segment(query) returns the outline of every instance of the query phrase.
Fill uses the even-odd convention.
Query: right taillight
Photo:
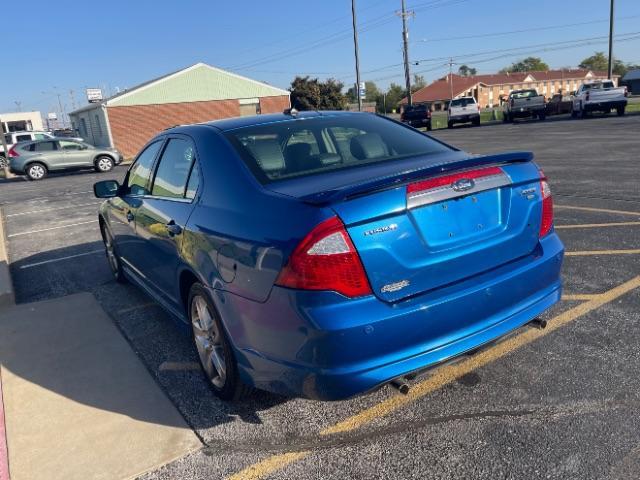
[[[11,158],[19,157],[19,155],[17,151],[14,149],[16,148],[15,145],[9,149],[8,156]]]
[[[540,239],[549,233],[553,224],[553,203],[551,191],[546,177],[541,169],[540,174],[540,181],[542,200],[542,209],[541,222],[539,235]]]
[[[349,297],[368,295],[372,293],[362,262],[341,220],[336,217],[332,217],[316,226],[300,243],[295,249],[277,279],[276,284],[286,287],[305,290],[328,290],[335,291]]]

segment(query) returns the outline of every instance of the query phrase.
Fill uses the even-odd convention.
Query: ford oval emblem
[[[462,178],[457,180],[450,185],[452,189],[457,192],[462,192],[467,191],[473,188],[475,184],[474,180],[470,178]]]

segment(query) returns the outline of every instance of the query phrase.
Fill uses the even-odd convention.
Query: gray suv
[[[108,172],[116,165],[122,162],[124,156],[116,150],[111,148],[95,147],[79,141],[67,139],[49,139],[15,144],[9,151],[9,170],[15,174],[27,175],[30,180],[41,180],[51,171],[91,168],[98,172]]]

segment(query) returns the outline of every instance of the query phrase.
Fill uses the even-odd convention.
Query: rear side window
[[[199,185],[200,178],[199,173],[199,167],[197,161],[195,161],[190,174],[185,196],[186,198],[191,199],[195,198]]]
[[[31,134],[28,134],[24,135],[16,135],[16,142],[31,141],[32,139]]]
[[[361,167],[373,163],[388,162],[410,157],[429,155],[451,151],[448,147],[419,132],[392,121],[368,114],[346,115],[297,119],[229,130],[225,135],[236,148],[247,165],[261,183],[267,183],[278,180],[311,175],[348,168]]]
[[[40,140],[44,139],[49,138],[49,137],[43,134],[34,134],[34,136],[36,140]]]
[[[152,195],[173,198],[184,198],[188,179],[195,156],[194,148],[190,142],[186,140],[177,138],[171,138],[167,144],[160,159],[156,174],[152,191]]]
[[[36,151],[40,152],[53,151],[57,150],[57,143],[53,141],[44,141],[46,142],[41,142],[34,144],[34,146],[33,150]]]
[[[149,185],[152,165],[159,149],[162,143],[161,141],[156,141],[148,146],[144,151],[140,153],[134,165],[130,171],[127,184],[130,194],[135,195],[144,195],[149,193]]]
[[[83,150],[83,146],[80,144],[76,142],[64,140],[60,140],[59,143],[62,149],[62,150],[69,151]]]

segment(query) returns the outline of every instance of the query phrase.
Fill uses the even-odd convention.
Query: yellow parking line
[[[374,420],[385,416],[415,401],[470,372],[490,363],[542,337],[640,286],[640,275],[602,294],[596,296],[558,315],[549,321],[546,330],[529,329],[465,360],[435,369],[429,377],[413,386],[407,395],[396,395],[388,399],[321,431],[321,436],[347,432],[358,428]],[[306,451],[284,453],[271,456],[262,461],[252,465],[229,477],[228,480],[257,480],[308,456],[312,451]]]
[[[583,256],[606,255],[621,255],[640,254],[640,249],[624,249],[622,250],[603,250],[583,251],[579,251],[565,252],[565,256]]]
[[[563,295],[562,296],[562,300],[571,301],[582,301],[591,300],[596,297],[600,295],[601,294],[565,294]]]
[[[554,204],[554,208],[561,209],[568,209],[575,210],[592,212],[611,213],[616,214],[627,215],[640,216],[640,212],[627,211],[621,210],[603,209],[599,208],[583,207],[563,205]]]
[[[558,229],[567,229],[588,228],[604,228],[620,226],[629,226],[640,225],[640,222],[616,222],[612,223],[588,224],[557,225],[553,228]]]

